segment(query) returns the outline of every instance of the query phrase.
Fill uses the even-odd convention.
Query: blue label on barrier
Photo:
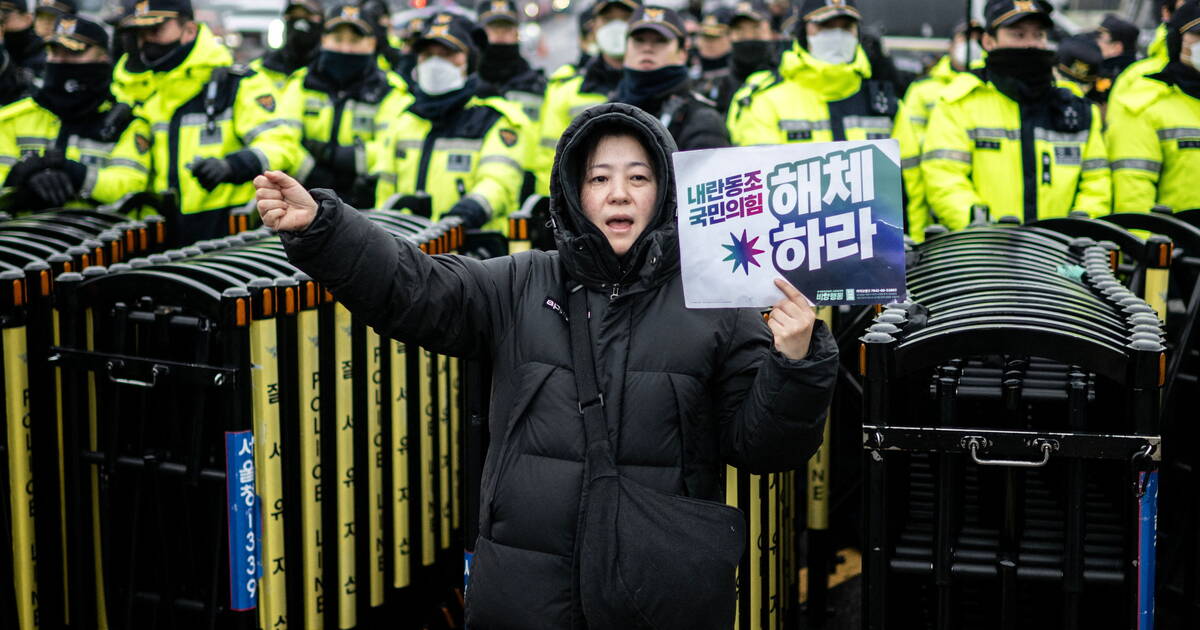
[[[1138,481],[1142,492],[1139,502],[1138,567],[1138,591],[1137,626],[1138,630],[1154,630],[1154,602],[1156,553],[1158,472],[1140,472]]]
[[[257,606],[258,579],[261,575],[258,501],[255,482],[254,438],[252,431],[225,432],[227,458],[226,469],[228,513],[228,536],[230,579],[230,608],[238,612],[253,609]]]
[[[473,562],[474,553],[469,551],[464,551],[464,595],[469,587],[471,570]]]

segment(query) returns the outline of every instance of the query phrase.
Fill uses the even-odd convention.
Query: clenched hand
[[[271,229],[278,231],[301,231],[308,227],[315,218],[318,208],[314,199],[302,185],[293,178],[280,171],[267,171],[253,179],[256,190],[257,207],[264,224]]]
[[[812,332],[816,317],[814,309],[804,295],[782,278],[777,278],[774,283],[786,296],[775,305],[769,315],[768,324],[774,337],[775,348],[788,359],[799,360],[806,358],[809,352]]]

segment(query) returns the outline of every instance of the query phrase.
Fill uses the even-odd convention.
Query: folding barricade
[[[1117,245],[1070,237],[1041,227],[981,227],[935,236],[913,250],[909,263],[910,302],[887,305],[862,338],[860,361],[864,379],[865,543],[864,626],[870,628],[1011,628],[1152,627],[1155,580],[1155,517],[1161,447],[1158,409],[1168,366],[1158,312],[1116,280]],[[1153,239],[1142,246],[1168,253],[1171,242]]]
[[[333,296],[287,262],[280,242],[264,229],[59,277],[55,299],[61,332],[54,353],[62,384],[68,543],[72,628],[200,628],[455,627],[461,623],[462,565],[457,545],[463,541],[463,416],[460,361],[380,337],[333,300]],[[454,219],[437,223],[397,212],[371,211],[368,217],[431,254],[465,248],[465,233]]]
[[[66,622],[64,603],[69,592],[65,581],[66,537],[62,519],[66,487],[59,463],[62,458],[61,425],[56,422],[56,384],[48,362],[51,336],[57,332],[50,306],[54,275],[114,262],[159,248],[167,237],[160,217],[133,222],[118,214],[80,210],[62,210],[33,215],[15,220],[5,214],[0,224],[0,325],[2,332],[5,406],[4,432],[0,445],[5,465],[0,466],[0,528],[9,542],[0,553],[0,626],[19,629],[62,627]]]

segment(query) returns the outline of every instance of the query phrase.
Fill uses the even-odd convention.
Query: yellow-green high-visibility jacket
[[[605,71],[606,62],[599,56],[592,59],[581,69],[569,64],[561,67],[551,75],[548,81],[539,118],[540,135],[531,160],[532,170],[536,178],[536,194],[549,195],[549,181],[558,140],[576,116],[591,106],[607,102],[611,91],[616,88],[616,81],[612,81],[614,70]]]
[[[1113,174],[1114,194],[1114,209],[1118,212],[1146,212],[1155,205],[1166,205],[1177,211],[1200,208],[1200,100],[1185,93],[1161,73],[1133,80],[1120,95],[1110,99],[1106,140]]]
[[[41,155],[51,148],[63,151],[67,160],[80,164],[82,168],[68,169],[68,174],[79,179],[77,197],[69,206],[84,206],[113,203],[128,194],[146,190],[150,164],[150,129],[145,119],[133,118],[115,139],[100,139],[103,115],[112,106],[111,102],[104,104],[95,117],[85,121],[68,121],[66,126],[58,116],[38,104],[31,96],[0,109],[0,183],[7,179],[11,169],[22,157],[33,154]]]
[[[392,122],[377,138],[368,151],[368,172],[380,174],[375,198],[380,202],[395,194],[409,195],[423,191],[431,197],[433,218],[438,218],[449,210],[462,198],[469,198],[480,204],[490,218],[483,228],[507,231],[507,215],[517,209],[523,174],[522,160],[526,152],[526,143],[532,141],[521,131],[526,123],[520,107],[500,98],[471,98],[460,111],[440,119],[436,125],[408,110]]]
[[[932,223],[921,176],[920,163],[923,142],[930,114],[940,98],[942,92],[959,73],[952,66],[948,55],[943,57],[931,68],[928,76],[911,84],[903,99],[895,121],[893,136],[899,141],[905,189],[908,197],[907,214],[907,229],[910,236],[919,242],[923,239],[925,227]]]
[[[1156,29],[1154,38],[1148,48],[1146,57],[1131,64],[1122,71],[1114,80],[1109,92],[1109,101],[1119,97],[1120,93],[1139,78],[1163,71],[1169,60],[1169,55],[1167,43],[1167,28],[1165,24],[1160,24]]]
[[[304,140],[330,143],[354,150],[353,171],[342,173],[350,180],[336,187],[342,194],[350,192],[341,188],[351,184],[355,175],[366,174],[366,147],[393,122],[399,118],[412,99],[403,86],[403,82],[397,75],[379,70],[349,93],[329,83],[319,74],[306,67],[296,71],[289,80],[283,97],[286,102],[299,104],[302,124],[302,136]],[[312,157],[297,171],[297,178],[304,182],[313,168]],[[319,166],[332,171],[334,165],[321,163]]]
[[[267,169],[293,172],[302,164],[304,153],[300,143],[300,125],[293,109],[281,101],[270,79],[241,66],[233,66],[230,52],[217,41],[205,25],[201,25],[193,50],[177,68],[156,75],[157,90],[141,108],[140,115],[150,122],[153,135],[152,161],[153,191],[175,193],[180,212],[185,216],[242,206],[254,198],[253,177]],[[240,183],[221,183],[211,191],[204,189],[188,167],[203,158],[221,158],[230,160]],[[212,218],[203,222],[216,224],[219,220]]]
[[[265,56],[252,60],[248,65],[251,70],[268,78],[274,85],[277,91],[282,94],[287,86],[288,81],[292,75],[266,64]]]
[[[124,54],[114,67],[111,92],[118,101],[133,105],[139,105],[145,102],[155,91],[155,73],[149,70],[137,72],[131,71],[128,66],[131,60],[130,54]]]
[[[847,64],[830,64],[816,59],[797,43],[783,55],[778,70],[771,82],[750,94],[750,102],[732,109],[727,120],[732,141],[736,145],[781,144],[799,142],[818,142],[890,138],[898,102],[889,84],[870,80],[871,68],[865,53],[860,46],[854,60]],[[761,81],[759,77],[752,75],[746,83]]]
[[[924,141],[921,167],[926,196],[936,219],[953,231],[968,226],[972,205],[989,205],[991,219],[1009,215],[1021,217],[1024,222],[1067,215],[1071,210],[1084,210],[1094,217],[1111,212],[1111,179],[1098,107],[1060,86],[1050,98],[1062,104],[1057,118],[1073,121],[1073,127],[1061,122],[1056,130],[1049,106],[1025,111],[1019,104],[973,73],[962,73],[943,91],[942,100],[933,110]]]

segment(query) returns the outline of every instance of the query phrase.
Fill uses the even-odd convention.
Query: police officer
[[[859,42],[858,30],[860,14],[851,0],[806,0],[803,5],[793,48],[783,56],[779,69],[770,71],[769,76],[752,76],[734,98],[728,118],[733,143],[743,145],[889,138],[898,103],[891,85],[872,80],[870,63]]]
[[[482,0],[476,10],[487,41],[481,41],[482,48],[478,74],[481,82],[476,95],[481,98],[502,98],[521,108],[527,120],[526,126],[520,130],[524,138],[536,138],[540,130],[540,115],[547,81],[542,71],[531,67],[520,51],[520,19],[516,3],[512,0]],[[534,143],[526,142],[527,154],[522,163],[526,170],[520,197],[523,199],[533,193],[536,188]]]
[[[34,12],[34,29],[39,38],[46,39],[53,33],[56,22],[61,16],[71,16],[77,14],[77,6],[75,0],[37,0]]]
[[[1113,14],[1107,14],[1104,18],[1096,33],[1097,37],[1096,41],[1101,50],[1104,60],[1101,74],[1106,78],[1113,80],[1126,68],[1137,60],[1137,42],[1139,34],[1138,28],[1132,23],[1122,19]]]
[[[391,32],[391,9],[387,0],[362,0],[362,9],[374,17],[371,24],[376,44],[376,52],[380,68],[404,78],[403,71],[405,67],[400,39]]]
[[[379,135],[369,151],[369,172],[379,174],[376,199],[382,202],[394,196],[427,199],[427,205],[418,203],[407,206],[436,218],[447,215],[461,216],[467,228],[505,229],[507,215],[518,207],[527,139],[521,130],[526,124],[520,108],[501,98],[477,98],[479,80],[474,71],[479,61],[474,23],[449,13],[440,13],[431,18],[412,49],[418,60],[414,70],[413,103]]]
[[[622,79],[628,21],[640,4],[634,0],[597,0],[592,9],[592,29],[597,45],[597,55],[579,68],[568,65],[558,69],[549,78],[540,119],[539,146],[535,148],[534,170],[537,177],[537,193],[544,195],[549,194],[549,181],[554,152],[560,136],[575,117],[590,106],[606,102]]]
[[[1176,211],[1200,208],[1200,188],[1196,181],[1200,168],[1200,29],[1200,1],[1190,0],[1176,10],[1167,27],[1168,63],[1162,71],[1133,80],[1122,93],[1113,95],[1110,100],[1108,136],[1109,156],[1112,163],[1116,212],[1144,212],[1156,205],[1165,205]]]
[[[40,76],[45,60],[44,42],[36,33],[34,27],[34,16],[28,11],[27,0],[0,0],[0,25],[4,32],[4,45],[11,61],[29,70],[35,75]]]
[[[719,7],[704,15],[700,21],[695,47],[698,64],[695,73],[694,90],[719,106],[732,98],[729,78],[732,73],[732,44],[730,34],[730,23],[732,19],[733,11],[726,7]]]
[[[150,130],[144,119],[131,119],[121,129],[106,129],[105,116],[114,104],[109,88],[112,66],[108,52],[109,36],[102,25],[87,18],[68,15],[61,17],[46,39],[49,51],[43,86],[32,96],[0,110],[0,177],[15,193],[12,207],[22,210],[61,207],[71,201],[90,203],[113,203],[126,194],[145,189],[149,170]]]
[[[593,15],[592,11],[588,10],[578,11],[576,18],[577,20],[577,26],[579,50],[579,56],[578,60],[574,65],[575,68],[581,68],[587,64],[590,60],[598,54],[598,46],[595,40],[595,35],[592,29]]]
[[[906,93],[895,121],[894,136],[900,143],[904,184],[907,197],[906,212],[906,232],[919,243],[923,238],[925,228],[933,222],[925,195],[920,166],[922,147],[930,115],[945,88],[950,85],[957,76],[982,59],[983,50],[980,41],[984,30],[975,20],[957,26],[951,41],[951,49],[931,68],[927,77],[911,84]]]
[[[1184,3],[1184,0],[1157,0],[1161,21],[1155,32],[1154,38],[1148,48],[1146,57],[1131,64],[1116,78],[1110,91],[1110,98],[1122,90],[1126,82],[1130,82],[1138,77],[1156,73],[1162,70],[1168,62],[1167,37],[1167,24],[1171,19],[1176,8]]]
[[[253,200],[252,178],[267,169],[294,171],[302,162],[299,121],[284,113],[271,79],[246,68],[232,65],[232,56],[205,25],[194,21],[190,0],[140,0],[122,21],[122,27],[137,29],[139,58],[154,75],[155,90],[140,110],[152,126],[152,190],[169,195],[176,208],[167,217],[176,224],[174,233],[183,242],[213,238],[225,232],[227,212]]]
[[[338,192],[346,202],[359,207],[372,207],[374,194],[372,187],[354,186],[366,163],[366,148],[387,125],[399,116],[411,100],[397,75],[382,70],[375,61],[377,48],[375,30],[372,26],[376,16],[357,4],[344,2],[330,6],[324,20],[324,31],[316,58],[310,66],[297,70],[290,79],[283,100],[302,106],[303,144],[313,159],[312,166],[302,166],[297,177],[310,188],[330,188]]]
[[[624,76],[611,100],[636,106],[659,119],[671,134],[680,150],[691,150],[729,146],[722,116],[715,109],[715,103],[692,91],[686,64],[686,30],[678,12],[662,7],[638,7],[629,24],[627,46],[624,56]]]
[[[287,83],[289,77],[300,68],[308,66],[316,55],[321,41],[324,18],[321,3],[317,0],[289,0],[284,12],[284,42],[280,48],[269,51],[260,58],[250,64],[251,69],[270,78],[278,90],[282,91]]]
[[[521,53],[519,32],[520,20],[516,3],[512,0],[484,0],[477,6],[478,21],[487,37],[483,44],[478,72],[481,84],[477,93],[480,97],[498,96],[518,104],[534,124],[538,122],[547,80],[541,70],[533,69]],[[530,129],[530,133],[537,133],[537,127]]]
[[[119,101],[135,107],[140,106],[153,94],[155,86],[155,73],[146,65],[139,51],[137,29],[124,26],[122,21],[134,12],[138,0],[122,0],[120,13],[115,22],[115,38],[120,44],[115,48],[121,52],[116,59],[113,75],[112,91]]]
[[[1091,34],[1081,34],[1065,38],[1059,44],[1057,53],[1058,57],[1055,73],[1059,80],[1075,86],[1079,93],[1100,105],[1102,114],[1108,97],[1106,86],[1100,85],[1103,58],[1100,48]]]
[[[985,9],[986,31],[981,42],[988,53],[985,68],[959,75],[942,93],[942,100],[933,110],[925,139],[921,167],[927,199],[938,221],[955,231],[971,223],[973,206],[988,205],[991,218],[1017,216],[1025,222],[1066,215],[1073,210],[1083,210],[1094,216],[1111,212],[1111,182],[1098,107],[1068,88],[1056,86],[1053,72],[1057,56],[1048,46],[1052,7],[1044,0],[989,0]]]

